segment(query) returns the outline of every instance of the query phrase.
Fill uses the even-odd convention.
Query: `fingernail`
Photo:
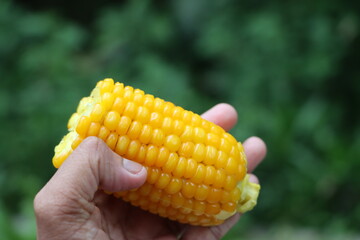
[[[249,178],[249,182],[255,183],[259,184],[259,182],[258,178],[254,175],[250,174]]]
[[[143,168],[143,166],[133,161],[127,160],[128,159],[123,159],[123,165],[126,170],[133,174],[136,174],[140,172]]]

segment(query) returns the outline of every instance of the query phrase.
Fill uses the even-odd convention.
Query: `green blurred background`
[[[261,136],[269,146],[266,161],[255,171],[263,184],[258,206],[250,213],[245,215],[225,238],[230,239],[360,239],[360,180],[359,176],[360,166],[360,66],[360,2],[339,0],[293,1],[226,0],[222,1],[190,0],[156,1],[139,0],[135,1],[95,0],[89,1],[51,0],[0,0],[0,177],[0,239],[35,239],[35,223],[32,206],[34,196],[55,171],[51,163],[54,147],[65,133],[67,120],[81,97],[87,95],[98,80],[109,77],[141,89],[198,113],[203,112],[218,102],[229,102],[239,111],[239,123],[231,132],[241,141],[252,135]]]

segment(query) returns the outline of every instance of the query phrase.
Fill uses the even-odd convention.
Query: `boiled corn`
[[[101,139],[114,151],[121,156],[144,165],[148,173],[146,183],[139,188],[128,191],[111,193],[115,196],[152,213],[183,223],[206,226],[220,224],[226,219],[238,212],[242,213],[252,209],[256,204],[260,186],[249,182],[246,157],[242,145],[220,127],[202,118],[198,115],[173,104],[145,93],[141,90],[126,86],[121,83],[116,83],[111,79],[105,79],[97,83],[90,96],[81,100],[76,111],[69,120],[68,125],[69,132],[56,147],[53,163],[56,168],[60,167],[62,163],[81,142],[88,136],[96,136]]]

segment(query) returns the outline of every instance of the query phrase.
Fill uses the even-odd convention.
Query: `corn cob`
[[[202,118],[198,115],[173,104],[145,93],[141,90],[126,86],[121,83],[115,83],[111,78],[99,81],[89,97],[83,98],[78,105],[77,112],[72,115],[68,123],[69,132],[55,148],[55,154],[53,158],[53,163],[56,169],[87,136],[96,136],[103,140],[114,151],[121,156],[144,165],[148,172],[146,183],[139,188],[128,191],[111,193],[115,196],[152,213],[183,223],[206,226],[221,224],[226,219],[238,212],[243,213],[252,209],[256,204],[260,186],[249,182],[246,157],[242,145],[220,127]]]

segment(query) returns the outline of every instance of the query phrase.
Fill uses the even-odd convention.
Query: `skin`
[[[236,214],[219,226],[207,227],[192,226],[175,222],[152,214],[135,207],[121,200],[105,194],[100,188],[111,192],[127,190],[141,186],[146,179],[146,170],[139,164],[122,158],[111,151],[104,142],[94,137],[88,137],[79,146],[68,158],[49,181],[36,196],[34,202],[34,207],[36,218],[38,239],[150,239],[210,239],[219,239],[226,234],[229,230],[239,219],[240,215]],[[234,108],[227,104],[218,104],[203,114],[202,117],[219,125],[229,131],[237,122],[237,114]],[[266,155],[266,147],[263,141],[256,137],[250,137],[243,144],[248,160],[248,171],[252,172]],[[251,181],[258,182],[257,178],[252,174]]]

